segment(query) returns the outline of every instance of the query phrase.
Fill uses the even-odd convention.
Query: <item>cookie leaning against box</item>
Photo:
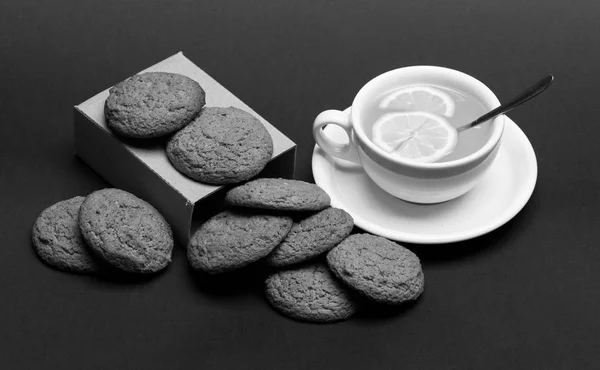
[[[101,271],[101,263],[89,248],[83,238],[78,225],[78,214],[85,197],[79,196],[56,203],[41,212],[34,224],[32,232],[32,242],[34,249],[42,261],[51,266],[64,271],[86,273]]]
[[[327,208],[301,220],[293,225],[291,230],[281,244],[276,247],[267,257],[267,263],[272,266],[276,267],[280,267],[301,262],[315,257],[330,250],[348,236],[351,232],[354,226],[354,222],[352,218],[348,213],[341,209],[335,208]]]
[[[412,252],[396,243],[382,237],[366,234],[355,234],[348,237],[326,254],[328,266],[337,277],[351,287],[368,297],[380,303],[393,304],[398,304],[408,301],[417,299],[424,289],[424,278],[419,258]]]
[[[358,302],[349,289],[336,279],[324,263],[307,264],[287,270],[277,272],[269,276],[265,283],[265,292],[268,302],[277,310],[289,317],[300,320],[325,323],[347,319],[358,311]]]
[[[187,126],[175,134],[170,140],[167,146],[167,155],[170,162],[178,171],[195,180],[205,183],[217,185],[234,184],[250,179],[259,173],[267,164],[273,153],[273,142],[269,133],[261,122],[255,117],[249,113],[233,107],[225,108],[212,107],[203,109],[197,117]]]
[[[142,139],[164,136],[179,130],[190,122],[200,111],[205,104],[205,92],[197,82],[186,76],[178,74],[162,72],[149,72],[134,76],[116,85],[109,90],[109,95],[105,102],[104,111],[107,125],[118,134],[125,137]]]
[[[285,179],[281,178],[260,178],[236,187],[230,190],[225,197],[225,202],[230,205],[235,206],[264,209],[288,211],[318,211],[326,208],[330,206],[330,198],[328,194],[317,185],[298,180]]]
[[[125,191],[117,189],[103,189],[92,193],[86,197],[79,210],[79,226],[84,238],[92,249],[101,257],[110,264],[124,271],[140,273],[152,273],[164,269],[171,261],[171,256],[174,245],[171,229],[167,222],[157,210],[145,201]]]
[[[292,226],[292,221],[291,217],[262,214],[257,214],[228,210],[213,217],[200,226],[189,242],[187,254],[188,260],[192,267],[210,274],[222,273],[240,268],[258,260],[269,254],[283,239],[287,234]]]

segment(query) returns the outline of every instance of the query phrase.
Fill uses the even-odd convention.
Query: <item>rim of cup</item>
[[[362,108],[370,95],[375,90],[384,82],[389,80],[400,74],[405,75],[417,73],[439,76],[461,81],[469,86],[475,93],[475,97],[479,100],[490,110],[500,105],[498,98],[486,85],[472,76],[460,71],[444,67],[425,65],[418,65],[395,69],[384,73],[374,78],[362,87],[355,97],[352,106]],[[362,145],[366,145],[372,151],[396,164],[417,169],[446,169],[457,168],[478,161],[492,152],[502,136],[504,125],[504,118],[502,114],[493,120],[491,135],[482,147],[467,156],[450,161],[427,163],[413,161],[391,156],[372,142],[367,136],[362,125],[352,125],[354,133],[358,138]],[[358,110],[351,109],[351,118],[353,123],[357,122]]]

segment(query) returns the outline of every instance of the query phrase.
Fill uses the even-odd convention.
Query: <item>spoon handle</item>
[[[458,127],[456,130],[460,132],[473,127],[483,122],[485,122],[497,116],[505,113],[511,110],[538,95],[547,89],[552,83],[554,79],[554,76],[550,74],[538,82],[516,97],[485,114],[468,124]]]

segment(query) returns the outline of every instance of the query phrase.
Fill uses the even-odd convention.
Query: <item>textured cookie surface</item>
[[[84,238],[92,249],[105,260],[114,266],[127,272],[148,273],[156,272],[166,267],[170,262],[174,243],[170,227],[163,217],[156,209],[146,202],[130,193],[117,189],[104,189],[92,193],[84,200],[79,213],[79,225]]]
[[[273,307],[285,315],[295,319],[316,322],[329,322],[347,319],[357,311],[358,305],[348,288],[338,281],[329,270],[323,262],[318,264],[305,265],[288,270],[280,271],[269,276],[265,284],[265,290],[266,298]]]
[[[307,260],[328,251],[349,235],[353,228],[354,222],[352,218],[348,213],[341,209],[333,208],[327,208],[300,221],[294,224],[283,242],[272,251],[267,258],[267,262],[272,266],[280,267],[296,263]]]
[[[40,258],[47,264],[60,270],[85,273],[95,272],[100,270],[99,262],[85,242],[81,234],[78,224],[78,213],[84,198],[79,196],[56,203],[43,211],[38,217],[34,224],[32,234],[32,242],[34,249]]]
[[[243,267],[268,255],[283,239],[289,231],[292,225],[292,219],[288,217],[262,214],[253,214],[228,210],[213,217],[204,223],[193,236],[188,245],[187,256],[191,266],[207,273],[214,274],[228,271]]]
[[[205,104],[205,92],[197,82],[188,77],[179,74],[160,72],[149,72],[134,76],[116,85],[109,90],[109,96],[105,102],[104,111],[107,124],[111,129],[122,136],[133,138],[148,138],[164,136],[185,126],[197,115]]]
[[[424,288],[424,278],[419,258],[411,251],[387,239],[369,234],[354,234],[347,238],[331,250],[327,255],[327,263],[334,274],[351,287],[378,302],[390,304],[397,304],[416,299],[422,292]]]
[[[260,178],[247,183],[230,190],[226,195],[225,200],[229,205],[255,208],[290,211],[317,211],[329,207],[330,203],[330,198],[326,192],[317,185],[297,180],[293,180],[277,178]]]
[[[178,171],[195,180],[206,183],[219,185],[237,183],[251,178],[259,173],[267,164],[273,154],[273,144],[271,136],[261,122],[251,114],[236,108],[206,108],[187,126],[172,137],[167,146],[167,154],[170,161]]]

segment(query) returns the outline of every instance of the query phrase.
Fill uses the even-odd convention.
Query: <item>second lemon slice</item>
[[[388,153],[401,158],[419,162],[435,162],[451,152],[456,145],[458,137],[455,129],[442,117],[425,112],[399,112],[384,114],[373,124],[372,135],[373,143]]]
[[[380,103],[379,107],[382,109],[392,109],[406,111],[424,111],[448,117],[452,117],[455,110],[455,103],[449,94],[437,88],[425,85],[416,85],[398,89],[388,94]]]

